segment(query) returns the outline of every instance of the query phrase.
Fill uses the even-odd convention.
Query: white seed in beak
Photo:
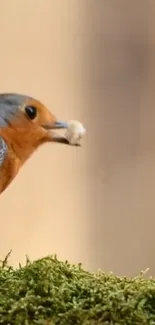
[[[76,121],[72,120],[68,122],[68,128],[66,130],[65,137],[70,144],[73,145],[78,145],[80,141],[84,135],[86,131],[84,127],[81,122],[74,120]]]

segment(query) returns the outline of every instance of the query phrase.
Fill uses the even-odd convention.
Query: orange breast
[[[15,177],[21,165],[20,159],[18,158],[12,149],[9,137],[6,136],[5,129],[0,129],[0,136],[2,136],[8,146],[8,152],[4,161],[0,168],[0,193],[2,193],[7,187]]]

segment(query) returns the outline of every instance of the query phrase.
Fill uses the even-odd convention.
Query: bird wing
[[[21,104],[21,96],[13,94],[0,94],[0,129],[3,128],[7,127],[9,126],[9,122],[15,115],[19,109],[19,105]],[[0,138],[0,167],[1,167],[8,152],[8,147],[5,141],[1,135]]]
[[[14,93],[2,93],[4,94],[0,94],[0,129],[9,127],[10,123],[11,120],[15,118],[24,102],[28,97],[28,96],[18,94]],[[8,152],[8,148],[7,144],[4,140],[2,136],[0,136],[0,168]]]
[[[4,160],[6,156],[8,151],[8,147],[6,143],[2,137],[0,135],[0,167],[2,165]]]

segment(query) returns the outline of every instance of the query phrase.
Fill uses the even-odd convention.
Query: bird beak
[[[44,128],[48,130],[60,129],[64,129],[68,127],[68,123],[64,121],[58,121],[60,120],[56,121],[56,122],[51,124],[43,125]]]
[[[64,129],[68,127],[68,123],[64,121],[56,121],[51,127],[51,129]]]
[[[50,132],[51,131],[59,129],[67,129],[68,127],[68,123],[64,121],[57,120],[56,122],[51,124],[46,125],[42,126],[45,127],[43,128],[49,130],[49,131],[50,137],[52,142],[62,143],[65,144],[69,144],[68,140],[63,136],[60,135],[55,132]]]

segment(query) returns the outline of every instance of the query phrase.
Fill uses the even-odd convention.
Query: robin
[[[69,143],[67,139],[54,132],[55,129],[67,128],[68,126],[67,122],[57,120],[56,118],[40,101],[28,96],[14,93],[5,93],[0,95],[0,194],[4,191],[16,176],[20,169],[26,161],[40,145],[49,142],[55,142],[67,144]]]

